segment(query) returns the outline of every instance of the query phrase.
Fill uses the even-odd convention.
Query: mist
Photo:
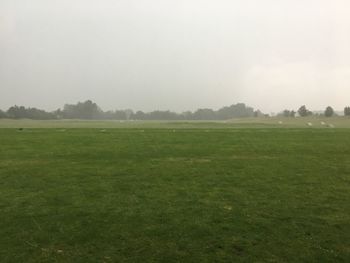
[[[41,0],[0,0],[0,108],[5,109],[15,104],[54,110],[65,104],[91,99],[104,109],[169,110],[180,112],[200,108],[217,108],[235,103],[242,102],[265,112],[277,112],[286,108],[295,109],[304,104],[317,111],[330,105],[339,110],[350,104],[350,2],[345,0],[311,0],[307,1],[275,0],[219,1],[197,0],[176,1],[162,0],[136,1],[132,0],[68,0],[53,1]]]

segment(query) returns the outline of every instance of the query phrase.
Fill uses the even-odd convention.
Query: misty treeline
[[[252,108],[240,103],[219,109],[220,110],[204,109],[199,109],[193,112],[189,111],[181,113],[177,113],[169,111],[151,111],[153,112],[134,111],[129,109],[125,110],[104,111],[95,103],[90,100],[83,102],[79,102],[76,104],[67,104],[61,109],[51,112],[47,112],[43,110],[35,108],[28,108],[21,106],[12,106],[5,112],[0,110],[0,118],[23,119],[21,118],[46,120],[51,119],[77,119],[100,120],[224,120],[232,118],[243,118],[263,115],[260,111],[256,111]]]
[[[327,106],[324,112],[313,112],[308,109],[307,108],[305,105],[302,105],[297,111],[291,110],[287,110],[287,109],[282,112],[278,114],[278,116],[287,117],[294,117],[298,116],[302,117],[313,116],[311,115],[319,116],[332,117],[337,115],[333,108],[331,106]],[[350,107],[345,107],[344,110],[344,116],[350,116]]]
[[[263,113],[259,110],[255,110],[251,107],[247,106],[243,103],[238,103],[215,110],[207,108],[199,109],[193,112],[189,111],[181,113],[177,113],[169,111],[151,111],[153,112],[134,111],[129,109],[125,110],[104,111],[95,103],[90,100],[83,102],[79,102],[76,104],[67,104],[62,108],[52,112],[48,112],[37,108],[27,108],[23,106],[12,106],[6,111],[0,110],[0,118],[21,119],[34,119],[41,120],[64,119],[76,119],[99,120],[225,120],[235,118],[258,117],[268,117],[269,115]],[[301,106],[298,111],[290,110],[285,110],[278,116],[291,117],[299,116],[303,117],[313,115],[315,114],[306,108],[306,106]],[[333,116],[335,114],[333,108],[327,107],[325,111],[322,115],[329,117]],[[350,116],[350,107],[346,107],[344,110],[344,115]]]

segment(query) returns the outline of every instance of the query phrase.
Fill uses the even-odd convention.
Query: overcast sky
[[[289,108],[296,109],[303,104],[316,111],[330,105],[340,110],[350,104],[350,0],[344,0],[146,0],[0,0],[0,108],[5,109],[15,104],[54,110],[68,103],[91,99],[105,109],[166,110],[183,111],[206,107],[217,109],[222,106],[242,102],[269,113]]]

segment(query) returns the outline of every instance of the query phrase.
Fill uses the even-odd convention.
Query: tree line
[[[193,112],[189,111],[178,113],[170,111],[162,111],[158,110],[150,112],[137,111],[135,112],[129,109],[124,110],[104,111],[95,103],[90,100],[83,102],[79,102],[76,104],[68,104],[64,105],[63,109],[58,109],[52,112],[47,112],[43,110],[35,108],[27,108],[23,106],[12,106],[6,111],[0,111],[0,118],[23,119],[22,118],[43,120],[56,119],[75,119],[98,120],[224,120],[234,118],[239,118],[252,117],[258,113],[263,114],[259,111],[255,111],[252,107],[247,107],[244,103],[240,103],[225,107],[215,111],[207,108],[197,110]]]
[[[288,117],[296,117],[297,115],[301,117],[305,117],[314,115],[319,116],[332,117],[336,115],[337,115],[334,110],[331,106],[327,106],[323,113],[315,113],[311,111],[304,105],[297,110],[298,111],[290,110],[284,110],[281,114],[280,112],[279,116]],[[350,107],[345,107],[344,110],[344,116],[350,116]]]
[[[178,113],[170,111],[162,111],[158,110],[150,112],[137,111],[135,112],[129,109],[124,110],[104,111],[95,103],[90,100],[83,102],[79,102],[76,104],[65,104],[63,108],[50,112],[35,108],[27,108],[23,106],[12,106],[6,111],[0,110],[0,118],[21,119],[25,118],[28,119],[47,120],[60,119],[75,119],[98,120],[225,120],[235,118],[260,117],[267,117],[270,115],[262,113],[260,110],[255,110],[251,107],[247,106],[243,103],[239,103],[224,107],[217,110],[206,108],[199,109],[195,111],[187,111],[182,113]],[[297,115],[303,117],[314,115],[312,111],[308,110],[305,105],[300,107],[297,111],[291,110],[285,110],[278,116],[291,117],[296,117]],[[329,117],[335,115],[333,108],[328,106],[322,115]],[[344,115],[350,116],[350,107],[344,107]]]

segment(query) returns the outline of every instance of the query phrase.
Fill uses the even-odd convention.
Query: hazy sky
[[[148,111],[156,109],[182,111],[205,107],[215,108],[239,102],[243,102],[267,112],[276,112],[285,108],[296,108],[304,104],[316,110],[325,108],[329,104],[340,110],[350,103],[350,0],[156,0],[0,0],[0,108],[5,109],[15,104],[42,108],[52,110],[69,103],[90,99],[96,102],[104,109],[129,108]]]

